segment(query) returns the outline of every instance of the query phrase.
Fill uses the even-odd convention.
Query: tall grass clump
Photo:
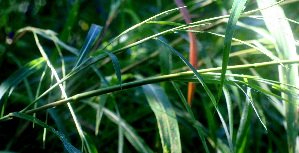
[[[298,143],[298,118],[299,84],[298,65],[299,61],[298,48],[298,2],[292,1],[259,0],[255,1],[237,0],[232,1],[194,0],[182,2],[182,0],[150,1],[117,0],[113,1],[91,1],[77,0],[65,2],[55,0],[34,2],[0,1],[0,29],[5,32],[0,35],[0,62],[1,74],[0,97],[0,109],[1,151],[10,152],[127,152],[194,152],[299,152]]]

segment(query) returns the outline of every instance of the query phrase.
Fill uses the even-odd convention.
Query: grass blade
[[[28,115],[20,113],[15,112],[11,114],[13,115],[11,116],[21,118],[37,124],[45,128],[49,131],[53,133],[60,139],[67,150],[71,153],[77,152],[80,153],[81,151],[76,148],[72,145],[71,144],[66,138],[66,136],[65,136],[61,133],[55,130],[53,127],[49,126],[43,122],[38,119]]]
[[[97,108],[96,120],[95,131],[95,135],[98,135],[99,128],[103,113],[103,109],[106,102],[107,98],[106,94],[102,95],[101,94],[100,98]]]
[[[167,14],[174,11],[178,10],[185,7],[186,6],[182,7],[181,7],[168,10],[158,14],[147,19],[129,28],[120,34],[112,40],[105,46],[98,51],[97,51],[92,54],[92,58],[93,57],[100,55],[101,53],[100,51],[104,50],[107,46],[111,45],[111,44],[122,36],[129,32],[130,31],[131,31],[137,28],[150,21],[153,20],[162,15]]]
[[[40,69],[45,63],[45,59],[42,57],[36,59],[31,61],[15,72],[11,75],[6,80],[1,83],[0,88],[0,106],[1,108],[3,104],[1,98],[2,100],[3,95],[11,88],[12,90],[16,86],[24,79],[29,76],[33,73]],[[2,108],[1,114],[1,118],[4,112],[4,108]]]
[[[232,8],[232,12],[229,18],[229,20],[226,28],[226,32],[224,40],[224,45],[222,63],[221,80],[218,95],[217,104],[217,106],[220,99],[222,92],[222,90],[224,83],[226,71],[228,65],[229,55],[231,47],[231,43],[238,19],[244,6],[245,6],[246,0],[234,0]]]
[[[123,119],[119,118],[116,114],[109,110],[105,108],[103,108],[104,114],[116,124],[122,123],[120,124],[122,125],[124,132],[124,134],[128,140],[138,152],[149,153],[153,153],[153,151],[148,147],[144,141],[130,125],[126,123]]]
[[[176,26],[180,26],[185,25],[180,23],[175,22],[163,21],[149,21],[145,23],[152,23],[164,25],[169,25]]]
[[[161,44],[160,43],[159,47],[161,51],[159,52],[160,66],[161,71],[161,75],[165,75],[170,74],[173,66],[172,61],[172,53],[170,52],[164,51],[166,48],[166,46]],[[165,90],[167,93],[169,90],[169,82],[162,82],[161,85]]]
[[[164,153],[171,152],[181,152],[181,144],[180,140],[179,129],[175,113],[171,104],[162,88],[154,85],[146,85],[142,86],[145,93],[145,95],[151,108],[155,114],[157,120],[158,128],[159,126],[159,131]]]
[[[75,113],[70,103],[67,103],[69,109],[74,121],[78,132],[82,141],[82,151],[85,143],[86,146],[89,153],[90,151],[90,149],[89,144],[86,139],[83,131]],[[33,33],[34,37],[39,50],[42,55],[46,60],[49,67],[51,71],[54,75],[55,78],[57,82],[60,82],[60,79],[55,69],[51,63],[48,57],[43,48],[39,42],[39,40],[36,33],[34,31]],[[63,84],[59,84],[59,86],[61,90],[61,92],[64,98],[67,99],[68,97],[65,90],[62,85]],[[23,110],[20,112],[24,112],[24,108]]]
[[[121,88],[122,90],[122,84],[121,75],[120,66],[119,62],[117,58],[114,54],[104,51],[107,55],[108,54],[112,61],[116,74],[117,78]]]
[[[183,61],[193,72],[198,80],[202,85],[207,93],[213,104],[217,112],[222,124],[228,140],[232,139],[230,138],[226,124],[219,110],[218,110],[215,98],[207,86],[202,78],[196,70],[182,55],[166,43],[158,39],[156,39],[165,45],[169,48],[171,49],[171,51],[175,53],[175,55],[179,56]],[[233,152],[232,148],[232,143],[229,143],[231,151]],[[230,140],[229,142],[231,142]]]
[[[82,47],[80,51],[80,54],[76,63],[73,69],[77,68],[81,63],[83,63],[84,60],[86,56],[91,50],[91,48],[94,42],[100,33],[102,29],[102,27],[94,24],[92,24],[87,36]]]
[[[234,123],[233,112],[233,107],[231,98],[228,90],[226,86],[223,86],[223,91],[226,99],[228,114],[229,123],[229,127],[230,131],[229,129],[231,141],[232,144],[233,134],[233,127]]]
[[[238,150],[242,149],[242,145],[246,144],[247,139],[246,135],[247,136],[250,125],[251,120],[253,112],[253,108],[251,107],[250,106],[250,97],[247,97],[246,99],[246,103],[244,105],[242,113],[242,118],[241,116],[239,128],[237,133],[236,146],[236,150]],[[250,88],[247,88],[247,91],[250,95]],[[242,91],[246,94],[243,90]]]
[[[206,152],[209,153],[209,150],[204,137],[203,129],[197,124],[196,125],[196,120],[192,111],[190,105],[188,105],[188,103],[186,99],[176,83],[172,81],[173,82],[171,82],[175,89],[179,95],[186,109],[190,115],[193,123],[193,126],[196,128],[197,132],[198,133],[203,144]]]
[[[277,5],[270,8],[261,11],[262,14],[267,27],[270,33],[276,42],[276,49],[278,53],[280,59],[287,59],[285,60],[294,59],[299,59],[296,50],[296,46],[292,30],[287,20],[285,20],[286,17],[283,10],[280,6]],[[288,152],[292,153],[297,152],[296,149],[296,139],[298,139],[297,125],[296,120],[297,122],[297,108],[292,103],[298,104],[298,98],[292,96],[292,95],[281,93],[282,97],[293,102],[291,103],[285,103],[284,107],[285,111],[286,124],[286,128],[288,144]],[[288,70],[279,66],[279,76],[280,82],[290,84],[298,87],[299,85],[298,69],[298,65],[291,65]],[[267,1],[259,0],[257,1],[259,8],[266,6],[276,2],[275,0],[269,0]],[[297,93],[298,93],[295,89],[290,89]],[[282,86],[285,88],[290,88],[286,86]]]
[[[36,59],[31,61],[15,72],[8,78],[4,81],[1,83],[0,88],[0,100],[2,97],[5,93],[10,87],[15,86],[24,79],[41,68],[45,62],[45,59],[42,57]]]

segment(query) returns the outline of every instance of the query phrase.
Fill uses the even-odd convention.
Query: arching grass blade
[[[161,87],[153,85],[144,85],[142,87],[145,93],[145,95],[151,108],[155,114],[157,121],[159,131],[164,153],[171,152],[177,152],[177,153],[181,152],[181,145],[180,138],[179,129],[175,113],[173,108],[165,93]]]
[[[222,92],[222,88],[224,84],[225,77],[226,71],[228,64],[229,55],[231,47],[231,44],[233,36],[236,26],[236,24],[243,8],[245,6],[246,0],[234,0],[232,8],[232,12],[229,18],[228,24],[226,30],[226,32],[224,40],[224,47],[223,52],[222,65],[221,80],[218,94],[217,103],[216,105],[218,105]]]
[[[121,75],[120,66],[119,62],[117,58],[114,54],[104,51],[102,52],[106,52],[104,53],[108,54],[112,61],[115,71],[117,78],[121,88],[122,90],[122,84]]]
[[[3,96],[10,88],[13,90],[15,86],[16,86],[24,79],[41,68],[45,63],[45,59],[42,57],[31,61],[15,72],[3,82],[1,83],[0,88],[0,106],[1,108],[3,104],[1,102],[3,101],[1,100]],[[3,115],[4,108],[3,107],[1,114]]]
[[[190,106],[189,106],[187,101],[183,94],[176,83],[172,81],[171,83],[172,83],[175,89],[179,95],[184,105],[191,117],[193,124],[194,122],[193,126],[196,128],[197,132],[198,133],[203,144],[206,152],[209,153],[209,150],[205,140],[203,131],[199,125],[197,123],[196,125],[196,120]]]
[[[15,117],[21,118],[37,124],[45,128],[49,131],[55,134],[63,143],[63,144],[67,150],[71,153],[80,153],[81,151],[76,148],[72,145],[71,144],[66,138],[66,136],[65,136],[61,133],[55,130],[53,127],[49,126],[43,122],[38,119],[28,115],[21,113],[14,112],[13,114],[12,112],[12,116]]]

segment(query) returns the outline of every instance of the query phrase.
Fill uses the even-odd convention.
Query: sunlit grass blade
[[[179,95],[186,109],[190,115],[193,123],[194,128],[197,130],[197,134],[198,133],[203,144],[206,152],[209,153],[209,150],[205,140],[203,131],[199,125],[197,123],[196,125],[196,120],[190,106],[189,106],[187,101],[177,84],[178,83],[176,83],[172,81],[173,82],[171,82],[175,89]]]
[[[260,87],[254,84],[248,82],[240,81],[240,82],[250,86],[250,87],[254,88],[262,93],[264,93],[266,95],[273,96],[288,103],[295,105],[299,105],[295,103],[294,102],[282,97],[275,94]]]
[[[275,42],[275,41],[268,31],[262,28],[258,27],[245,24],[243,22],[239,21],[238,20],[237,25],[242,27],[253,31],[260,35],[264,38],[271,42]]]
[[[137,28],[150,21],[157,18],[158,17],[165,14],[169,13],[173,11],[180,10],[178,9],[183,8],[186,6],[182,7],[181,7],[168,10],[158,14],[147,19],[129,28],[120,34],[112,40],[105,46],[98,51],[95,52],[91,55],[94,57],[99,55],[100,53],[101,55],[100,51],[104,50],[106,47],[110,45],[119,38],[130,31],[131,31]]]
[[[35,59],[29,62],[21,68],[8,77],[6,80],[1,83],[0,88],[0,100],[2,97],[8,89],[12,86],[14,86],[21,82],[24,79],[41,68],[45,63],[45,59],[42,57]]]
[[[153,85],[144,85],[142,87],[145,93],[148,102],[156,117],[160,135],[161,140],[164,153],[171,152],[181,152],[181,145],[179,129],[175,113],[173,108],[165,93],[161,87]]]
[[[200,75],[196,70],[187,60],[187,59],[178,52],[173,48],[166,43],[160,40],[161,39],[156,39],[168,47],[171,51],[175,53],[175,55],[179,56],[184,63],[190,68],[198,80],[204,88],[212,102],[217,112],[222,124],[226,135],[228,140],[230,140],[231,139],[229,135],[227,127],[221,114],[217,107],[217,104],[215,98],[209,89]],[[232,144],[230,143],[229,142],[230,148],[232,148]],[[233,151],[232,149],[231,151]]]
[[[98,98],[100,98],[97,109],[96,120],[95,131],[95,135],[98,135],[100,123],[102,118],[104,105],[105,105],[107,98],[106,94],[102,95]]]
[[[234,38],[232,38],[232,40],[236,41],[253,48],[261,52],[273,60],[277,62],[280,62],[280,65],[284,66],[280,61],[280,59],[274,55],[268,50],[264,47],[257,41],[254,40],[253,43],[257,45],[256,46],[244,41]],[[184,31],[188,32],[201,33],[206,33],[221,37],[225,37],[226,36],[216,33],[203,31],[189,30],[181,30]]]
[[[63,134],[55,130],[53,127],[49,126],[43,122],[38,119],[28,115],[20,113],[15,112],[11,114],[13,115],[11,116],[21,118],[26,120],[37,124],[45,128],[49,131],[56,135],[62,142],[66,149],[71,153],[77,152],[80,153],[81,151],[76,148],[72,145],[71,144],[66,138]]]
[[[73,69],[74,69],[83,62],[86,56],[91,50],[91,48],[94,42],[99,35],[102,29],[102,27],[94,24],[92,24],[87,36],[80,51],[80,56],[79,54],[78,59]]]
[[[224,84],[226,70],[228,65],[229,55],[231,47],[231,43],[236,26],[236,24],[243,8],[245,6],[246,0],[234,0],[234,2],[232,8],[232,12],[230,15],[228,23],[226,28],[226,32],[224,40],[224,45],[222,62],[221,81],[218,94],[217,103],[216,105],[218,105],[222,92],[222,88]]]
[[[233,110],[233,106],[231,98],[228,90],[226,86],[223,86],[223,90],[226,101],[228,114],[229,124],[229,128],[230,136],[231,140],[229,141],[232,141],[234,133],[234,123]]]
[[[276,42],[276,49],[278,53],[280,59],[299,59],[296,51],[296,42],[294,38],[292,30],[287,20],[284,20],[286,17],[283,10],[280,6],[274,6],[268,9],[260,11],[264,18],[265,23],[272,36]],[[297,109],[292,103],[285,103],[284,108],[285,112],[286,124],[286,128],[288,144],[288,152],[292,153],[296,152],[296,139],[298,139],[297,122],[296,124],[298,114]],[[298,69],[298,65],[291,65],[288,70],[282,67],[279,67],[279,76],[280,82],[290,84],[298,87],[299,85]],[[267,0],[269,1],[258,0],[257,2],[260,9],[263,6],[271,4],[277,2],[274,0]],[[298,104],[298,99],[290,95],[282,93],[282,97],[288,100],[293,102],[294,104]],[[294,92],[299,92],[294,90]],[[287,88],[289,87],[284,87]]]
[[[58,44],[63,48],[72,53],[72,54],[79,55],[79,53],[78,49],[77,49],[66,44],[60,40],[52,37],[54,35],[55,35],[57,34],[53,31],[49,30],[45,30],[37,28],[31,27],[27,27],[20,29],[16,32],[19,33],[25,31],[32,31],[41,36],[49,40],[53,40],[52,41],[57,43]]]
[[[149,21],[145,23],[152,23],[164,25],[169,25],[176,26],[180,26],[185,25],[180,23],[175,22],[163,21]]]
[[[270,101],[272,104],[280,113],[282,115],[284,111],[282,105],[282,103],[276,98],[272,96],[269,97],[273,100]],[[268,80],[264,80],[260,79],[257,81],[260,87],[268,91],[270,91],[270,87],[269,89],[268,85],[272,86],[273,84]],[[260,75],[255,69],[251,68],[249,69],[254,76],[258,76],[261,77]],[[243,58],[241,57],[240,59],[243,63],[248,64],[249,62]],[[275,82],[275,83],[280,84],[279,82]]]
[[[43,57],[39,57],[41,58],[38,58],[29,62],[21,68],[8,77],[6,80],[1,83],[0,88],[0,98],[1,100],[3,96],[10,88],[14,89],[15,86],[19,84],[22,80],[29,76],[41,68],[45,63],[45,59]],[[4,112],[4,108],[2,108],[1,114],[1,118]],[[3,104],[0,103],[1,108]],[[2,101],[2,100],[0,101],[1,103]]]
[[[248,132],[250,125],[253,112],[253,108],[250,105],[250,97],[248,97],[246,98],[246,102],[243,106],[242,115],[240,120],[240,124],[238,129],[236,141],[236,151],[240,151],[239,150],[242,152],[244,148],[244,143],[246,144]],[[246,91],[241,90],[245,93],[243,94],[250,94],[250,88],[247,88],[247,93],[244,92]],[[242,89],[241,87],[240,89]]]
[[[90,148],[88,143],[84,135],[84,133],[79,122],[75,113],[70,103],[67,103],[69,109],[75,123],[77,130],[82,141],[82,151],[85,143],[86,146],[88,151],[89,152],[90,152]],[[39,40],[37,35],[33,30],[33,33],[35,40],[37,46],[40,51],[40,52],[45,59],[46,59],[48,67],[49,67],[55,78],[57,82],[61,81],[55,69],[51,63],[51,62],[48,57],[42,46],[39,42]],[[68,97],[65,90],[62,85],[63,84],[59,84],[59,86],[61,90],[62,96],[63,94],[64,99],[67,99]],[[23,113],[24,112],[24,108],[21,112]]]

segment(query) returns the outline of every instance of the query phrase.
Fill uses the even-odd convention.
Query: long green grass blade
[[[0,107],[2,107],[3,103],[2,103],[3,101],[1,100],[4,95],[10,88],[13,90],[15,86],[16,86],[24,79],[40,69],[45,63],[45,59],[43,57],[39,57],[41,58],[38,58],[29,62],[21,68],[8,77],[6,80],[1,83],[0,88]],[[4,110],[4,108],[3,107],[1,113],[3,116]]]
[[[69,109],[75,123],[77,130],[82,141],[82,151],[85,143],[88,152],[92,152],[90,150],[89,144],[86,139],[83,131],[75,113],[70,103],[67,103]],[[60,82],[60,79],[56,71],[48,57],[42,46],[39,41],[37,34],[34,31],[33,33],[34,37],[39,50],[43,57],[46,59],[47,63],[57,82]],[[62,96],[63,94],[64,99],[67,99],[68,97],[64,88],[61,83],[59,86],[61,90]],[[23,110],[20,112],[24,112],[24,108]]]
[[[226,32],[224,40],[224,45],[222,63],[221,80],[218,95],[217,104],[217,106],[220,99],[222,92],[222,88],[224,84],[225,77],[226,71],[228,65],[230,49],[231,49],[231,44],[233,36],[236,26],[236,24],[243,8],[245,6],[246,0],[234,0],[232,8],[232,12],[230,15],[228,23],[226,28]]]
[[[162,88],[158,86],[152,85],[144,85],[142,87],[145,93],[145,95],[151,108],[155,114],[157,121],[157,122],[159,129],[160,136],[164,153],[172,152],[176,152],[178,153],[182,152],[181,147],[181,143],[180,138],[179,129],[175,113],[171,104]]]
[[[187,101],[183,94],[176,83],[172,81],[173,82],[171,82],[175,89],[179,95],[186,109],[190,115],[192,120],[193,125],[196,129],[204,146],[205,151],[208,153],[209,153],[209,150],[204,137],[203,129],[197,124],[196,125],[196,120],[190,106],[189,106]]]
[[[188,60],[177,51],[166,43],[160,40],[161,39],[156,39],[168,47],[171,51],[175,53],[175,55],[179,56],[182,60],[192,71],[195,75],[198,80],[204,88],[212,102],[217,112],[222,124],[226,134],[228,140],[232,139],[230,138],[228,130],[223,118],[219,110],[218,110],[215,98],[207,86],[202,78],[196,70],[188,61]],[[230,142],[230,148],[232,148],[232,144]],[[232,149],[231,151],[233,151]]]
[[[159,51],[160,67],[161,71],[161,75],[165,75],[170,74],[173,66],[172,59],[172,53],[164,50],[167,49],[165,45],[161,44],[159,46],[160,53]],[[162,82],[161,85],[165,90],[167,93],[169,90],[169,82]]]
[[[78,59],[73,69],[77,68],[81,63],[83,63],[84,60],[86,56],[91,50],[91,48],[96,39],[99,35],[102,29],[102,27],[94,24],[92,24],[87,36],[81,49],[80,52]]]
[[[230,14],[226,29],[225,33],[224,44],[222,60],[222,61],[221,80],[218,95],[217,104],[220,99],[222,91],[222,88],[224,83],[226,70],[228,63],[229,54],[230,52],[232,39],[235,31],[237,22],[243,8],[245,6],[246,0],[234,0],[234,2],[232,8],[232,13]]]
[[[228,90],[226,86],[223,86],[223,90],[226,101],[228,114],[229,124],[229,128],[230,136],[231,140],[229,141],[232,141],[234,133],[234,125],[233,110],[233,106],[231,98]]]
[[[133,26],[129,28],[120,34],[112,40],[105,46],[98,51],[97,51],[92,54],[92,58],[93,57],[100,55],[101,53],[100,51],[104,50],[106,47],[110,45],[122,36],[129,32],[130,31],[131,31],[137,28],[150,21],[156,19],[156,18],[165,14],[167,14],[174,11],[181,9],[179,8],[184,8],[185,6],[184,7],[180,7],[168,10],[153,16]]]
[[[17,33],[19,33],[25,31],[30,31],[34,32],[39,35],[49,40],[53,40],[51,41],[55,42],[60,45],[60,46],[73,54],[77,55],[78,57],[79,53],[78,49],[77,49],[66,44],[60,40],[53,37],[52,36],[57,34],[53,31],[49,30],[45,30],[32,27],[26,27],[24,28],[23,28],[17,31]]]
[[[1,83],[0,88],[0,100],[3,96],[7,91],[7,90],[13,86],[15,86],[19,83],[24,79],[41,68],[45,63],[45,59],[43,57],[39,57],[41,58],[38,58],[29,62],[21,68],[15,72],[8,78],[4,81]]]
[[[76,148],[72,145],[71,144],[66,138],[66,136],[59,132],[54,129],[53,127],[49,126],[43,122],[38,119],[28,115],[21,113],[14,112],[13,114],[12,112],[12,116],[15,117],[21,118],[26,120],[37,124],[45,128],[49,131],[56,135],[62,142],[66,149],[71,153],[80,153],[81,151]]]
[[[246,144],[247,139],[246,135],[247,136],[250,125],[251,120],[253,112],[253,108],[251,107],[250,106],[250,97],[247,97],[246,99],[246,103],[244,105],[241,118],[240,120],[240,124],[238,129],[236,143],[236,151],[241,149],[242,147],[242,143],[244,146],[244,142]],[[247,88],[247,93],[246,93],[242,90],[245,94],[250,94],[250,88]],[[240,89],[242,89],[241,87]]]
[[[152,23],[166,25],[180,26],[185,25],[183,24],[174,22],[164,21],[149,21],[146,23]]]
[[[277,5],[262,11],[261,12],[264,18],[265,23],[272,36],[275,40],[276,51],[277,51],[280,59],[298,59],[298,55],[296,51],[296,43],[293,35],[292,30],[287,20],[285,20],[286,17],[283,10],[280,6]],[[296,139],[298,139],[297,122],[297,108],[292,103],[296,104],[299,102],[298,98],[292,96],[288,94],[282,93],[282,97],[293,102],[284,104],[286,123],[286,128],[288,144],[288,152],[293,153],[298,152],[299,150],[296,150]],[[298,87],[299,85],[298,69],[298,65],[290,65],[289,70],[279,66],[279,76],[280,82],[290,84]],[[267,0],[269,1],[257,0],[259,8],[272,4],[276,2],[275,0]],[[298,91],[290,89],[297,93]],[[287,86],[284,88],[288,88]]]
[[[102,95],[101,94],[100,98],[97,108],[96,120],[95,131],[95,135],[98,135],[100,123],[102,118],[103,113],[103,109],[105,105],[107,98],[106,94]]]

